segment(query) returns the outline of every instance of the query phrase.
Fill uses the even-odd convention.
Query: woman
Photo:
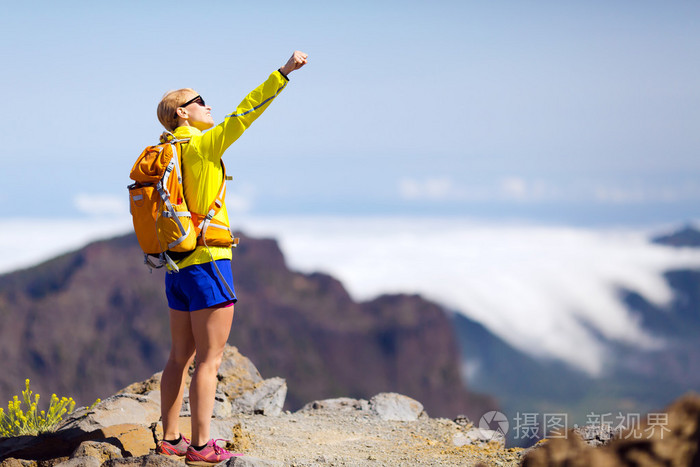
[[[231,458],[234,454],[218,446],[210,437],[210,422],[213,412],[218,370],[231,327],[236,299],[231,270],[231,247],[198,245],[194,251],[176,262],[180,272],[166,274],[166,293],[170,309],[171,351],[161,379],[161,404],[163,431],[163,440],[157,445],[157,452],[168,455],[185,456],[188,464],[209,465]],[[214,126],[210,108],[194,90],[187,88],[166,93],[158,106],[158,119],[176,139],[189,141],[182,145],[182,169],[185,198],[190,210],[197,213],[207,213],[213,200],[217,199],[224,174],[221,158],[224,152],[267,107],[286,86],[289,74],[307,64],[307,55],[296,50],[285,65],[270,75],[268,79],[249,94],[232,114],[227,115],[221,124]],[[178,425],[187,371],[196,354],[196,363],[190,386],[191,430],[191,442],[180,434]],[[230,226],[225,205],[213,216],[212,225]]]

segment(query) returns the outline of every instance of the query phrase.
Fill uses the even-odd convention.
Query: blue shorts
[[[233,283],[231,260],[216,260],[219,270],[233,292],[233,296],[229,293],[211,262],[189,266],[182,269],[178,272],[168,272],[165,276],[165,285],[168,304],[171,309],[182,311],[193,311],[207,308],[233,305],[237,300]]]

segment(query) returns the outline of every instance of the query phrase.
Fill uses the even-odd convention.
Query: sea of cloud
[[[356,299],[369,299],[379,294],[397,292],[418,293],[478,321],[516,347],[532,354],[560,358],[593,374],[602,371],[606,348],[595,334],[647,348],[665,344],[644,330],[619,300],[619,287],[635,290],[652,302],[663,306],[673,295],[661,274],[673,268],[700,268],[700,250],[672,248],[650,243],[650,236],[656,231],[648,229],[597,229],[535,225],[527,223],[473,221],[457,219],[393,218],[344,218],[306,218],[247,219],[242,227],[252,235],[266,235],[278,238],[290,266],[301,271],[325,271],[339,278]]]
[[[261,217],[239,217],[236,227],[253,236],[265,236],[277,238],[290,267],[304,272],[324,271],[340,279],[354,298],[364,300],[386,293],[418,293],[480,322],[493,332],[518,348],[532,354],[559,358],[594,374],[601,372],[607,349],[595,334],[647,348],[665,344],[656,337],[643,329],[619,300],[619,287],[635,290],[652,302],[662,305],[671,299],[671,291],[663,279],[663,272],[671,269],[700,267],[700,250],[671,248],[651,243],[648,238],[659,231],[644,229],[567,227],[516,222],[493,222],[439,218],[299,217]],[[41,230],[30,228],[37,220],[10,219],[0,222],[0,238],[8,247],[0,257],[0,273],[32,265],[95,240],[130,231],[130,219],[118,216],[110,221],[95,219],[41,221]]]

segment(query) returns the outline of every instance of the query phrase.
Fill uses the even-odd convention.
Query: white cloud
[[[677,250],[648,243],[646,232],[578,229],[559,227],[473,223],[459,220],[393,219],[301,219],[244,220],[242,228],[252,233],[277,236],[291,266],[305,271],[322,270],[337,275],[356,298],[366,299],[385,292],[417,292],[469,315],[515,346],[530,353],[560,358],[595,374],[602,371],[606,350],[582,321],[586,322],[607,338],[643,347],[653,347],[662,344],[653,336],[645,333],[617,296],[617,287],[622,286],[638,291],[654,303],[663,304],[672,297],[661,273],[670,268],[700,266],[700,251]]]
[[[61,254],[81,247],[92,241],[97,240],[132,231],[132,225],[130,216],[122,216],[100,219],[98,223],[93,219],[27,219],[17,218],[0,221],[0,243],[16,247],[6,248],[0,258],[0,273],[4,273],[34,265]]]
[[[408,177],[402,178],[398,184],[398,191],[401,198],[408,200],[453,201],[505,201],[532,202],[558,198],[561,191],[541,180],[529,180],[520,176],[506,176],[494,181],[479,181],[472,183],[457,183],[449,177],[431,177],[421,180]]]
[[[504,194],[508,197],[518,199],[522,199],[526,197],[527,193],[527,182],[523,178],[517,177],[507,177],[501,180],[501,188]]]
[[[445,200],[457,197],[460,198],[460,192],[454,186],[452,181],[448,178],[429,178],[423,181],[419,181],[411,178],[404,178],[399,181],[399,193],[402,198],[410,200],[418,200],[422,199],[435,200]]]
[[[593,199],[598,202],[614,204],[636,204],[650,202],[655,202],[670,203],[682,201],[696,200],[700,199],[700,186],[694,183],[685,183],[674,186],[648,186],[641,184],[628,185],[624,184],[608,185],[595,184],[591,190]]]
[[[81,212],[93,216],[121,216],[129,213],[129,199],[126,193],[122,196],[107,194],[93,194],[79,193],[74,198],[74,206]]]
[[[499,199],[513,200],[523,202],[530,202],[560,199],[560,190],[540,179],[528,180],[526,178],[517,176],[509,176],[501,179],[499,185],[499,193],[495,196]]]
[[[597,180],[584,178],[566,181],[555,181],[512,174],[493,179],[482,179],[457,182],[448,176],[421,178],[404,177],[398,181],[398,192],[401,198],[410,200],[481,202],[497,202],[508,201],[522,203],[551,202],[579,202],[623,205],[647,203],[670,203],[694,200],[700,200],[700,183],[688,182],[665,186],[659,185],[656,181],[624,180],[616,182],[604,182]]]

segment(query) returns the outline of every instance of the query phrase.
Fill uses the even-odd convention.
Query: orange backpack
[[[131,213],[135,232],[139,243],[145,255],[145,263],[158,269],[166,264],[174,271],[180,270],[167,252],[183,253],[193,251],[197,245],[230,247],[238,245],[238,239],[232,237],[229,226],[213,219],[223,206],[226,188],[225,183],[227,179],[222,161],[224,176],[217,196],[210,206],[206,214],[193,213],[188,209],[183,188],[180,157],[183,145],[189,140],[176,140],[171,133],[165,131],[161,137],[161,144],[147,147],[137,159],[130,173],[130,178],[136,182],[128,186]],[[158,263],[153,263],[153,257],[158,258]]]

